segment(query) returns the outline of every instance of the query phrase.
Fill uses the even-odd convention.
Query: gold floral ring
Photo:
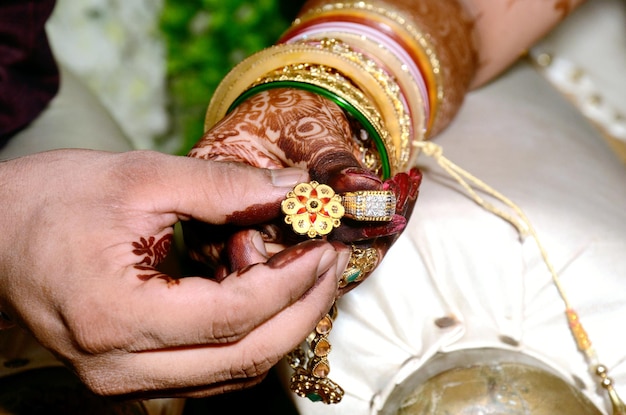
[[[281,204],[282,211],[285,215],[285,222],[291,225],[296,234],[307,235],[311,238],[326,235],[340,225],[340,219],[345,215],[345,210],[342,204],[341,196],[337,195],[330,186],[312,181],[308,183],[301,183],[295,186],[293,190],[289,192]]]
[[[300,235],[306,235],[312,238],[326,235],[341,224],[341,219],[345,217],[360,221],[390,221],[395,213],[396,198],[392,191],[366,191],[348,192],[339,196],[330,186],[312,181],[307,183],[301,183],[295,186],[293,190],[288,193],[281,204],[282,211],[285,215],[285,222],[291,225],[294,231]]]

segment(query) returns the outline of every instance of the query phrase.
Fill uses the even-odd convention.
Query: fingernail
[[[308,180],[308,176],[307,172],[301,169],[297,168],[280,168],[278,169],[271,169],[272,184],[277,187],[282,187],[289,188],[293,187],[297,184]]]
[[[266,248],[265,243],[261,234],[259,233],[255,233],[252,238],[251,240],[254,247],[258,252],[261,255],[265,258],[268,258],[268,256]]]
[[[349,176],[356,177],[360,178],[364,180],[368,180],[380,185],[383,182],[373,173],[365,169],[355,168],[346,168],[343,173]]]
[[[370,172],[363,169],[350,167],[342,170],[340,174],[333,176],[328,184],[339,192],[349,191],[357,189],[362,190],[375,189],[379,189],[382,184],[382,181]]]
[[[337,259],[337,252],[333,250],[327,250],[322,256],[319,262],[316,275],[319,277],[329,270],[329,268],[335,264]]]
[[[343,274],[346,269],[350,259],[351,253],[351,249],[343,249],[338,252],[337,262],[336,277],[338,281],[342,278]]]

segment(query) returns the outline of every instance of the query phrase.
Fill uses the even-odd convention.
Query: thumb
[[[184,218],[191,217],[207,223],[222,224],[226,222],[243,226],[266,221],[276,217],[280,212],[280,202],[295,185],[308,180],[307,172],[298,168],[270,169],[257,168],[241,163],[203,160],[186,157],[176,157],[171,164],[171,173],[162,172],[167,184],[166,187],[174,197],[163,198],[162,212],[172,212]]]

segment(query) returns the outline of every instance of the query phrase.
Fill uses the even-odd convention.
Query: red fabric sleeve
[[[44,26],[54,7],[55,0],[0,0],[0,147],[12,135],[30,123],[46,106],[58,91],[59,83],[59,73],[46,36]]]

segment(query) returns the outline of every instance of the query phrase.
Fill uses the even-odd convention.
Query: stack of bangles
[[[349,118],[359,124],[364,134],[354,144],[360,151],[363,165],[384,179],[408,170],[415,165],[418,149],[415,143],[424,140],[443,128],[456,112],[468,87],[475,64],[475,54],[471,42],[471,26],[462,9],[455,1],[429,0],[415,4],[393,5],[391,0],[348,3],[334,3],[321,0],[308,1],[299,16],[276,44],[242,61],[222,80],[210,102],[205,119],[205,130],[209,129],[245,100],[263,91],[275,88],[293,88],[315,93],[337,104]],[[338,226],[343,215],[360,221],[389,221],[395,213],[395,195],[389,191],[363,191],[337,195],[328,185],[312,182],[297,185],[282,204],[287,223],[292,225],[295,232],[312,238],[325,235]],[[300,348],[290,354],[291,366],[296,370],[291,380],[291,389],[300,396],[326,403],[338,403],[344,394],[343,389],[328,378],[330,344],[327,339],[335,314],[332,310],[319,324],[307,340],[307,352]],[[350,263],[340,282],[342,286],[359,281],[379,263],[377,249],[354,247]],[[465,69],[452,75],[444,69],[456,66]],[[318,219],[314,224],[305,218],[314,213]]]

